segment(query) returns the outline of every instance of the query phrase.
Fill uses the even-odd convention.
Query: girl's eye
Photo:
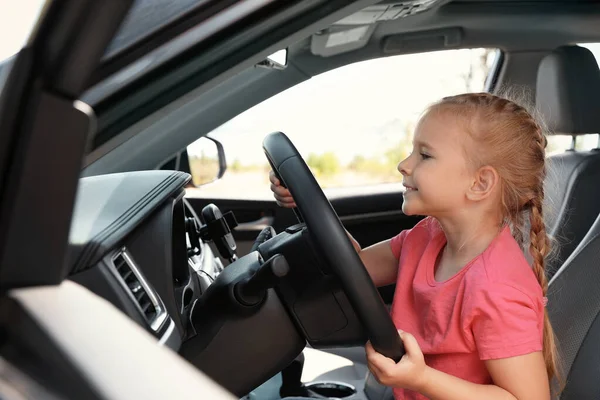
[[[420,154],[423,159],[427,159],[431,158],[431,156],[425,153],[421,152]]]

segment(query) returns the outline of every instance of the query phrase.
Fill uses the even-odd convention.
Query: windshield
[[[197,6],[208,2],[211,0],[136,0],[117,34],[109,46],[103,58],[108,58],[164,26],[178,17]]]

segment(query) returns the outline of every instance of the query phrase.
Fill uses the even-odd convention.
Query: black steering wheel
[[[387,309],[360,258],[351,243],[339,218],[303,159],[287,136],[279,131],[267,136],[263,142],[263,149],[274,172],[278,178],[290,191],[298,207],[299,214],[304,221],[311,235],[320,246],[328,263],[341,282],[342,288],[363,325],[375,350],[397,362],[404,355],[404,347]]]

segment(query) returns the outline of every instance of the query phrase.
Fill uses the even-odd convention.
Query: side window
[[[547,155],[549,156],[560,153],[573,148],[573,137],[568,135],[552,135],[548,137],[548,146],[546,150]],[[575,137],[574,149],[578,151],[584,151],[598,148],[600,143],[598,134],[592,134],[580,135]],[[595,57],[598,64],[600,65],[600,43],[587,43],[578,45],[589,49]]]
[[[462,49],[388,57],[352,64],[324,73],[276,95],[232,119],[209,134],[223,144],[228,163],[227,170],[222,179],[192,191],[191,195],[214,198],[271,199],[268,182],[268,166],[261,145],[264,136],[274,131],[281,131],[290,137],[312,170],[321,186],[331,193],[355,194],[384,189],[380,186],[401,182],[401,176],[396,169],[397,163],[411,152],[413,130],[420,115],[427,106],[445,96],[466,92],[484,91],[486,78],[498,52],[494,49]],[[191,162],[197,158],[198,147],[196,142],[187,148]]]

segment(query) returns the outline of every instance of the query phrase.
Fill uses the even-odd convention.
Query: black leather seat
[[[566,385],[560,400],[591,399],[600,399],[600,339],[600,217],[595,220],[591,229],[579,245],[551,280],[548,295],[548,311],[554,329]]]
[[[536,97],[536,106],[551,133],[574,135],[600,133],[600,103],[597,99],[600,94],[600,71],[593,55],[589,50],[578,46],[565,46],[557,49],[543,59],[538,70]],[[548,278],[552,276],[579,244],[600,212],[600,150],[595,150],[582,152],[570,151],[549,158],[549,173],[546,182],[546,220],[548,231],[557,241],[554,257],[550,259],[547,268]]]

